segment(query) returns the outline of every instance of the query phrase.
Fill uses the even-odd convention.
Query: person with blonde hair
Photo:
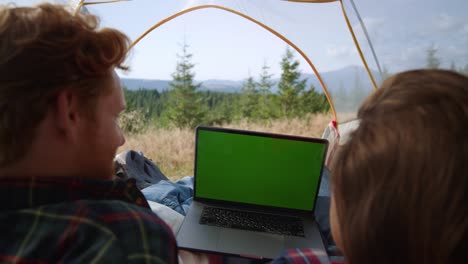
[[[330,224],[334,240],[342,253],[346,264],[405,263],[465,263],[468,259],[468,171],[467,167],[468,147],[467,125],[468,121],[468,77],[451,71],[443,70],[412,70],[397,74],[385,80],[381,87],[366,99],[358,110],[359,127],[351,133],[349,141],[341,146],[332,162],[331,171],[331,189]],[[277,264],[322,263],[313,249],[290,249],[272,263]]]
[[[119,79],[114,70],[123,67],[130,41],[123,33],[114,29],[98,28],[98,18],[88,14],[72,14],[63,7],[49,4],[42,4],[35,7],[0,6],[0,232],[0,262],[68,262],[89,263],[94,262],[117,263],[177,263],[177,248],[175,239],[169,227],[151,211],[145,198],[135,185],[135,180],[123,181],[112,181],[114,174],[113,161],[117,148],[125,142],[118,124],[119,113],[126,107]]]
[[[364,101],[358,112],[359,126],[351,135],[350,139],[340,150],[333,162],[331,175],[332,197],[330,216],[332,232],[338,247],[342,250],[347,264],[377,263],[463,263],[468,261],[468,125],[468,77],[454,72],[442,70],[414,70],[397,74],[386,80],[380,88]]]

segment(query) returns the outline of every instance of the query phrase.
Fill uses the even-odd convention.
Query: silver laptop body
[[[319,230],[315,221],[313,213],[320,183],[323,165],[328,145],[327,140],[211,127],[197,127],[196,135],[194,200],[177,234],[177,241],[180,248],[235,255],[245,257],[274,259],[284,250],[294,248],[313,248],[316,253],[326,261],[327,257]],[[226,214],[241,218],[242,224],[229,222],[225,223]],[[252,217],[262,223],[255,222],[253,229],[250,224]],[[220,216],[211,212],[223,212]],[[288,229],[291,224],[292,231]]]

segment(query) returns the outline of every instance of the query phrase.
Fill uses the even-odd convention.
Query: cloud
[[[398,59],[402,62],[407,63],[416,61],[420,56],[421,58],[422,51],[421,47],[417,46],[412,46],[414,47],[407,47],[401,51],[400,56],[397,56],[397,60]]]
[[[466,35],[468,35],[468,23],[465,23],[462,28],[462,32]]]
[[[334,58],[341,57],[348,57],[357,54],[357,51],[355,47],[353,46],[343,46],[331,45],[326,48],[327,55]]]
[[[194,6],[196,5],[198,1],[196,0],[188,0],[185,5],[184,5],[182,9],[184,10]]]
[[[426,66],[427,62],[427,51],[430,46],[427,42],[421,41],[418,42],[406,43],[399,46],[395,46],[380,55],[380,62],[393,72],[405,70],[413,68],[421,68]],[[437,51],[436,52],[436,57],[440,60],[442,68],[449,68],[453,62],[458,67],[468,64],[468,50],[461,48],[463,46],[461,42],[449,42],[451,43],[438,44],[433,44]]]
[[[381,33],[386,31],[382,30],[386,25],[385,20],[384,18],[370,17],[364,17],[363,19],[363,23],[367,31],[370,36],[371,40],[375,41],[381,39]],[[357,22],[352,26],[352,27],[358,39],[363,40],[365,39],[364,31],[361,25],[361,23]]]
[[[433,19],[432,23],[435,29],[441,32],[449,32],[458,29],[461,23],[460,22],[456,17],[446,14],[440,14],[436,16]]]
[[[363,18],[363,21],[365,26],[369,33],[372,33],[379,30],[383,25],[385,21],[385,19],[383,18],[377,18],[365,17],[367,18]]]
[[[424,67],[426,65],[427,49],[434,44],[437,49],[437,57],[440,58],[442,67],[449,67],[452,61],[457,65],[463,65],[468,63],[468,50],[465,48],[468,44],[468,22],[466,18],[450,14],[442,13],[427,16],[423,16],[415,20],[404,17],[396,21],[389,19],[374,17],[365,17],[364,22],[381,65],[384,65],[392,71],[398,71],[407,69]],[[355,21],[353,28],[365,55],[369,62],[373,60],[362,27]],[[337,48],[328,50],[330,55],[335,55],[345,51],[342,49]]]

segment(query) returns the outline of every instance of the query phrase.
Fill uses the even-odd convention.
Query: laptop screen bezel
[[[194,170],[194,200],[207,203],[216,204],[220,206],[240,206],[243,208],[257,209],[288,213],[313,213],[315,209],[316,204],[323,173],[324,165],[328,149],[328,141],[325,139],[306,137],[282,134],[235,129],[227,128],[204,126],[199,126],[196,128],[195,147]],[[221,200],[199,197],[197,197],[197,172],[198,140],[199,132],[200,130],[227,133],[248,135],[264,137],[276,138],[317,143],[325,145],[318,183],[315,192],[314,202],[311,210],[306,210],[286,208],[246,203]]]

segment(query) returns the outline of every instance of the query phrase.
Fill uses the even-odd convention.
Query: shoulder
[[[1,225],[0,230],[4,235],[0,242],[0,261],[2,256],[8,256],[23,260],[35,259],[50,262],[83,263],[96,261],[100,262],[123,263],[177,263],[177,250],[174,236],[170,228],[149,209],[141,207],[121,201],[102,201],[80,200],[74,202],[48,205],[0,214]],[[22,249],[20,259],[17,255],[18,248]]]
[[[126,252],[129,261],[143,261],[147,259],[153,259],[157,262],[177,259],[177,247],[175,238],[170,227],[148,208],[141,207],[136,205],[121,201],[83,201],[90,210],[90,218],[108,228],[112,233],[120,246]]]

